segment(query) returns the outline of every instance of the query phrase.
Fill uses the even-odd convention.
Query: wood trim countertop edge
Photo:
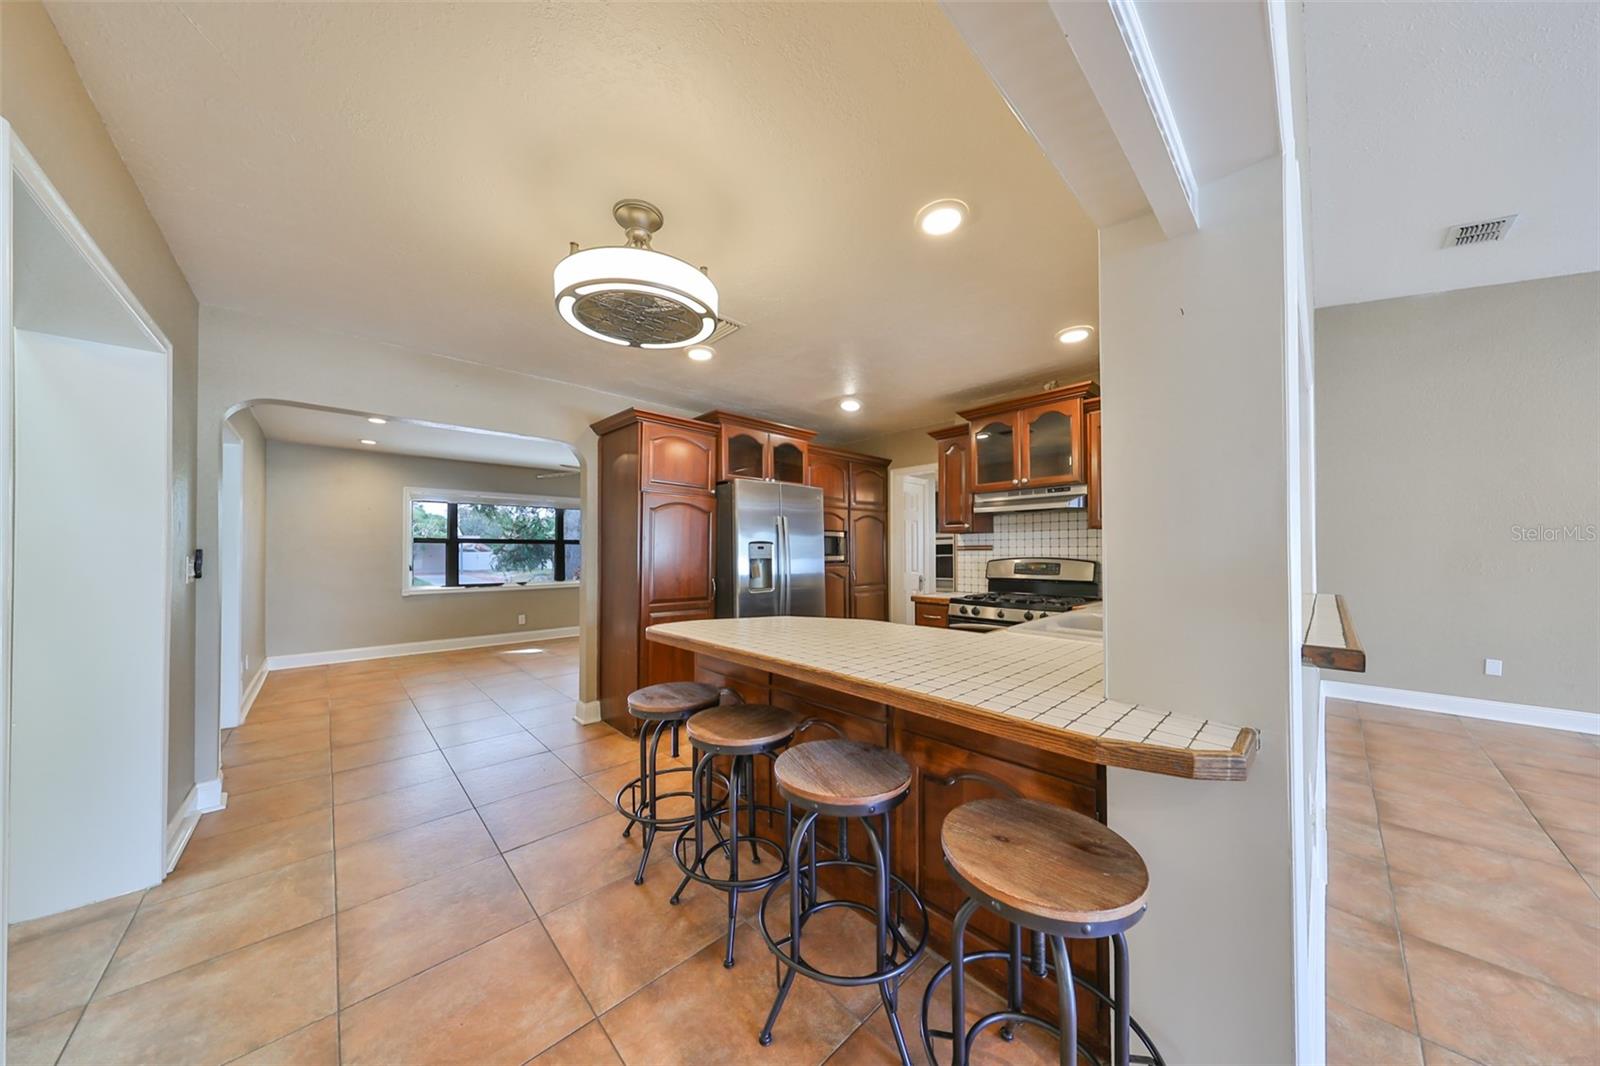
[[[1319,668],[1346,672],[1364,673],[1366,668],[1366,656],[1355,630],[1346,602],[1340,594],[1319,593],[1314,595],[1306,619],[1306,627],[1301,652],[1301,663]],[[1335,611],[1339,627],[1341,644],[1310,643],[1310,635],[1319,612]]]

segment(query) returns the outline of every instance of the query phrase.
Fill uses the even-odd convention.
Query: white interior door
[[[902,504],[901,513],[904,567],[903,586],[905,595],[900,607],[905,622],[915,623],[915,606],[910,599],[912,595],[930,590],[934,587],[932,519],[933,501],[933,484],[931,479],[923,476],[907,476],[902,483]]]

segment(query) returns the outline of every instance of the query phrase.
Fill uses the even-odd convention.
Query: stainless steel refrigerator
[[[716,609],[717,617],[757,617],[781,615],[821,616],[825,614],[822,491],[816,487],[760,480],[734,479],[717,485],[717,556]]]

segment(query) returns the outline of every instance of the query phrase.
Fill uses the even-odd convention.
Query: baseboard
[[[195,810],[201,814],[208,813],[225,809],[227,802],[227,794],[223,789],[223,777],[219,774],[218,778],[198,783],[195,787]]]
[[[196,802],[198,788],[191,788],[177,811],[169,821],[166,832],[165,861],[163,876],[173,870],[192,835],[200,817]]]
[[[602,721],[600,700],[588,701],[578,700],[575,704],[574,720],[580,724],[596,724]]]
[[[246,688],[241,698],[238,716],[238,725],[244,724],[256,698],[269,673],[269,663],[264,660],[258,667]]]
[[[422,654],[573,637],[580,633],[577,626],[538,630],[526,630],[515,632],[328,651],[269,656],[264,665],[268,671]]]
[[[1600,735],[1600,715],[1581,711],[1383,687],[1352,682],[1324,680],[1322,684],[1323,694],[1328,697],[1395,706],[1409,709],[1596,735]]]

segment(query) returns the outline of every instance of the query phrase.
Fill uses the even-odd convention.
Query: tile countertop
[[[829,688],[1094,763],[1199,779],[1243,780],[1260,742],[1256,730],[1217,721],[1178,715],[1107,699],[1103,690],[1103,646],[1099,641],[1006,632],[975,633],[874,621],[800,617],[692,621],[658,624],[645,631],[650,640]]]

